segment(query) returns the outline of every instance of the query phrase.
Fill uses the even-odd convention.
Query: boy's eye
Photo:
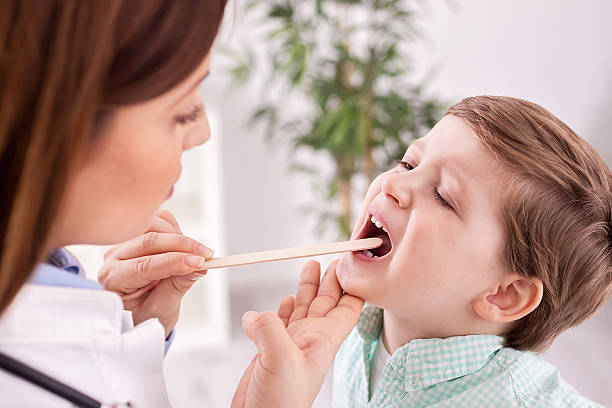
[[[451,210],[454,210],[454,208],[442,197],[437,188],[434,188],[433,191],[434,196],[437,201],[444,207]]]
[[[407,170],[412,170],[416,167],[407,162],[402,160],[396,160],[395,163],[404,168]]]
[[[434,197],[439,204],[445,208],[454,211],[454,209],[451,204],[448,203],[441,195],[436,187],[434,187],[433,192]],[[414,166],[408,162],[403,160],[396,160],[395,163],[407,170],[412,170],[417,166]]]

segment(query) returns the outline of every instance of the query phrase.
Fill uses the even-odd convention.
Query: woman
[[[183,294],[202,273],[199,265],[212,254],[211,250],[182,235],[171,213],[156,212],[180,175],[180,154],[210,138],[206,114],[196,86],[209,74],[210,51],[223,16],[226,0],[192,1],[149,0],[145,3],[115,0],[86,1],[74,0],[10,0],[0,3],[0,161],[3,174],[0,231],[0,351],[104,403],[131,401],[142,407],[169,406],[161,369],[165,340],[170,340]],[[233,406],[310,406],[339,346],[356,321],[363,301],[343,294],[332,270],[318,286],[319,267],[315,262],[305,265],[296,299],[285,298],[277,314],[248,312],[242,320],[246,333],[257,345],[259,352],[245,372],[234,397]],[[66,401],[0,369],[0,393],[4,406],[66,406]],[[61,247],[71,244],[114,244],[128,240],[109,251],[100,279],[106,289],[79,276],[78,265]]]

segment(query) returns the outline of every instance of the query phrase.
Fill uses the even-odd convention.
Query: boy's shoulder
[[[492,362],[498,365],[508,377],[516,397],[525,407],[602,407],[583,396],[569,384],[563,380],[558,369],[534,352],[522,351],[507,347],[504,347],[497,352]]]
[[[446,339],[426,339],[415,342],[417,347],[405,347],[396,351],[387,365],[371,400],[368,397],[369,362],[372,357],[368,334],[361,331],[363,325],[354,329],[341,347],[334,364],[334,407],[365,407],[454,406],[467,404],[471,406],[514,406],[523,408],[542,407],[601,407],[580,394],[562,379],[557,369],[534,353],[498,346],[493,348],[493,336],[463,336]],[[410,374],[420,367],[419,378],[426,381],[419,387],[414,387]],[[477,364],[464,364],[476,358],[481,362]],[[444,376],[448,369],[452,375]]]

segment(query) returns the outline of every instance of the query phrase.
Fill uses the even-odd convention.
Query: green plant
[[[356,176],[363,175],[369,182],[380,171],[389,167],[392,161],[400,158],[409,143],[429,130],[441,116],[442,104],[434,98],[425,96],[420,85],[412,83],[410,76],[413,72],[409,48],[419,39],[415,26],[417,3],[413,1],[385,0],[251,0],[247,8],[247,16],[256,20],[257,31],[249,33],[249,43],[243,49],[252,50],[253,43],[263,44],[265,56],[259,58],[251,51],[231,51],[234,61],[231,72],[236,82],[244,82],[263,72],[269,72],[261,105],[253,112],[253,120],[267,123],[267,134],[274,139],[285,137],[296,149],[305,148],[328,155],[335,165],[334,174],[325,175],[308,164],[296,164],[295,169],[312,172],[317,181],[324,180],[326,200],[336,201],[336,211],[314,207],[320,218],[320,227],[335,225],[342,236],[349,237],[353,216],[351,196]],[[305,108],[297,113],[287,100],[299,100]]]

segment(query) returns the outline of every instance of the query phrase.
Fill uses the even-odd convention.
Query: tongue
[[[384,232],[380,234],[375,237],[383,239],[383,243],[378,247],[370,250],[376,256],[380,257],[385,255],[390,252],[390,251],[392,247],[389,236],[385,233]]]

